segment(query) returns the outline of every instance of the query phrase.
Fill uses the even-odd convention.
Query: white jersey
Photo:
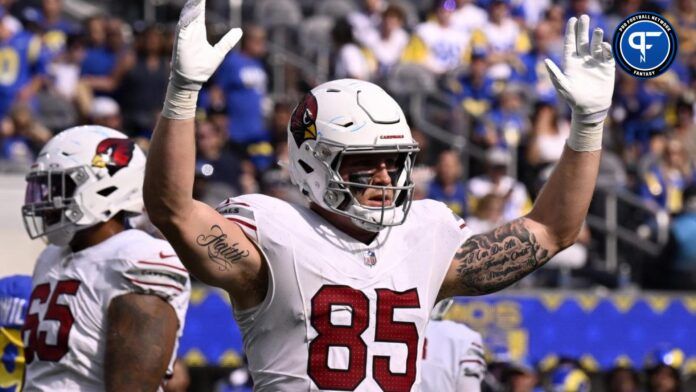
[[[431,321],[428,325],[426,332],[426,342],[422,367],[422,392],[473,392],[480,391],[480,386],[486,371],[486,367],[481,335],[477,332],[472,330],[465,325],[449,321]]]
[[[48,246],[40,255],[33,273],[33,288],[23,333],[27,371],[24,391],[104,391],[104,358],[106,346],[107,312],[112,299],[128,293],[155,295],[164,299],[174,308],[179,322],[177,339],[167,371],[171,373],[179,337],[183,329],[190,292],[190,281],[188,273],[166,241],[156,239],[139,230],[125,230],[96,245],[75,253],[71,252],[69,247]]]
[[[425,65],[432,71],[438,73],[442,73],[450,71],[461,65],[464,54],[470,43],[470,35],[453,27],[444,27],[433,21],[422,23],[416,27],[415,36],[422,41],[428,51],[425,61]]]
[[[384,389],[405,391],[418,390],[419,378],[418,371],[426,325],[443,280],[458,247],[470,235],[467,226],[442,203],[429,200],[413,202],[408,219],[402,225],[382,230],[371,244],[367,245],[353,239],[307,208],[262,195],[248,195],[228,200],[219,207],[221,214],[238,224],[262,251],[269,267],[269,285],[266,297],[258,307],[234,313],[243,335],[245,349],[256,391],[293,391],[342,390],[375,391]]]

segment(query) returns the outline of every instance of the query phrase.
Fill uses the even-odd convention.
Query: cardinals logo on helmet
[[[95,156],[92,161],[92,166],[99,168],[106,168],[110,175],[113,175],[121,169],[128,166],[133,156],[133,153],[135,146],[133,141],[129,139],[115,138],[108,138],[101,141],[97,147]]]
[[[316,98],[312,93],[308,93],[298,105],[293,112],[291,120],[290,129],[297,144],[299,146],[306,140],[312,140],[316,139],[317,135],[315,120],[316,119],[318,107]]]

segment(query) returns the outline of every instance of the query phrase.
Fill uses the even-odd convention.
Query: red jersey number
[[[355,390],[366,377],[367,357],[367,345],[361,336],[369,326],[369,300],[363,292],[346,286],[323,286],[312,298],[311,326],[317,331],[318,335],[309,345],[309,355],[308,374],[320,389],[341,390]],[[373,377],[384,391],[409,391],[416,379],[417,344],[419,339],[417,327],[413,322],[394,321],[394,310],[400,308],[420,308],[418,293],[415,288],[404,292],[397,292],[387,289],[377,289],[377,307],[375,327],[375,342],[384,342],[405,344],[408,350],[405,373],[392,373],[389,366],[391,358],[387,356],[373,356]],[[349,351],[348,369],[331,369],[328,362],[330,347],[343,347]],[[333,306],[350,307],[351,320],[349,325],[336,325],[331,322],[331,312]]]
[[[69,349],[68,343],[70,331],[74,322],[74,318],[70,308],[66,305],[58,303],[60,296],[74,296],[78,290],[81,282],[76,280],[65,280],[57,283],[52,293],[49,282],[35,287],[31,294],[30,307],[36,302],[43,304],[50,301],[42,321],[38,313],[27,313],[22,333],[26,343],[25,352],[26,362],[31,364],[36,354],[40,360],[56,362],[61,360]],[[47,343],[47,331],[39,331],[39,325],[46,321],[58,321],[56,344]]]

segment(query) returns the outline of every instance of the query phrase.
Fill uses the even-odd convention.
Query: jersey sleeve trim
[[[148,265],[153,266],[159,266],[171,269],[189,274],[187,269],[179,267],[175,266],[165,263],[154,262],[152,261],[138,260],[137,263],[140,264]]]
[[[227,220],[237,223],[248,228],[252,230],[257,231],[257,227],[240,219],[235,218],[231,217],[226,217]]]
[[[226,219],[237,224],[247,237],[258,243],[259,239],[258,230],[254,213],[254,209],[250,204],[230,198],[228,198],[215,209]]]
[[[133,283],[146,286],[154,286],[165,287],[174,289],[179,292],[183,292],[183,288],[177,286],[164,283],[148,282],[128,277],[127,278],[128,280]]]

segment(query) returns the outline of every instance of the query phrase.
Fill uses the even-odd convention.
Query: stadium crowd
[[[643,207],[631,204],[618,208],[618,221],[647,240],[657,237],[660,210],[671,216],[668,235],[659,254],[649,255],[631,250],[631,243],[623,244],[621,273],[604,272],[604,233],[586,226],[577,244],[562,253],[546,268],[524,281],[523,285],[572,287],[600,284],[613,287],[634,283],[647,288],[696,289],[696,148],[696,4],[691,0],[564,1],[482,0],[379,0],[333,1],[269,0],[244,5],[245,34],[239,49],[229,54],[201,95],[197,124],[196,198],[213,205],[232,195],[260,192],[296,202],[304,201],[281,164],[286,158],[286,128],[295,100],[308,88],[321,81],[316,73],[285,68],[282,82],[273,72],[272,52],[282,50],[297,54],[311,65],[321,64],[323,54],[329,54],[328,78],[355,78],[375,81],[387,87],[394,74],[412,66],[434,80],[444,106],[431,122],[455,136],[466,136],[467,145],[482,152],[479,156],[462,154],[462,149],[413,124],[421,149],[416,173],[417,195],[443,201],[476,232],[482,232],[526,213],[550,170],[561,154],[569,131],[569,111],[558,98],[542,63],[546,57],[559,63],[564,23],[568,17],[585,13],[609,35],[624,17],[639,10],[652,10],[667,16],[679,35],[679,54],[670,71],[656,79],[640,80],[618,71],[614,100],[605,132],[600,188],[634,195]],[[0,0],[0,171],[26,171],[45,141],[62,130],[78,124],[95,123],[123,131],[136,139],[145,151],[167,87],[175,12],[161,12],[159,23],[145,23],[124,10],[128,5],[106,3],[118,8],[80,20],[68,17],[61,0],[24,1]],[[538,380],[532,369],[521,364],[502,368],[493,383],[502,381],[510,391],[532,391]],[[639,373],[621,366],[607,376],[607,390],[638,391]],[[300,17],[293,27],[268,19],[263,8],[269,4]],[[658,363],[647,372],[651,390],[662,390]],[[597,215],[605,214],[603,201],[610,192],[599,193],[591,211]],[[677,366],[666,362],[666,378],[675,377]],[[578,367],[571,363],[564,368],[563,380]],[[224,14],[226,2],[208,1]],[[273,86],[282,83],[282,95]]]
[[[431,121],[454,137],[465,135],[468,147],[482,152],[478,156],[462,154],[462,148],[413,127],[422,149],[416,174],[419,196],[444,201],[478,233],[525,213],[561,153],[569,130],[569,110],[559,103],[542,61],[548,57],[558,62],[565,18],[586,13],[609,34],[622,18],[640,9],[664,13],[675,27],[679,38],[679,55],[669,72],[655,79],[640,80],[618,71],[614,101],[607,124],[599,188],[638,197],[642,206],[619,206],[618,222],[644,239],[656,239],[660,224],[659,210],[672,216],[669,237],[661,239],[662,253],[636,253],[630,243],[623,243],[621,265],[639,286],[690,289],[696,269],[696,248],[687,239],[696,231],[694,197],[696,138],[694,107],[696,100],[696,7],[693,1],[599,1],[443,0],[426,2],[376,0],[315,2],[284,0],[271,4],[276,13],[287,13],[285,24],[275,20],[268,1],[244,5],[246,32],[240,48],[229,55],[201,96],[198,123],[197,196],[213,205],[232,194],[259,192],[301,202],[280,163],[285,159],[286,125],[298,94],[319,82],[317,74],[282,68],[284,81],[272,72],[271,53],[279,48],[301,55],[311,65],[328,58],[329,78],[355,78],[375,81],[389,88],[389,79],[409,68],[436,81],[436,93],[447,105]],[[123,19],[110,12],[78,20],[68,18],[61,0],[24,1],[2,0],[0,30],[0,168],[20,171],[28,167],[44,143],[55,133],[76,124],[95,123],[121,130],[135,137],[145,150],[167,85],[172,34],[174,11],[161,13],[162,24]],[[623,285],[618,273],[605,273],[603,231],[585,228],[579,242],[525,284],[548,286]],[[590,213],[605,215],[603,193],[598,193]],[[298,25],[288,27],[297,13]]]

